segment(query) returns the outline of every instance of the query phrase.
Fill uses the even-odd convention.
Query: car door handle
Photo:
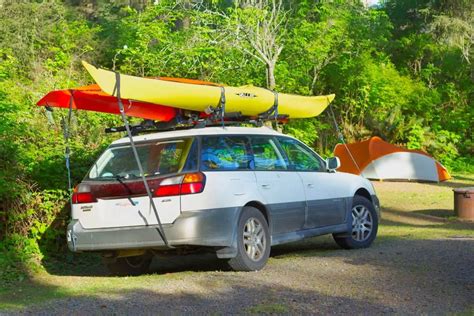
[[[269,187],[270,189],[270,184],[262,184],[262,186],[261,184],[262,188],[268,189]]]
[[[307,186],[309,188],[314,188],[314,184],[310,183],[308,183]]]

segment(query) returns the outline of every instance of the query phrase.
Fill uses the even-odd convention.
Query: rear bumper
[[[195,212],[184,212],[177,218],[173,224],[163,224],[163,229],[170,246],[185,246],[183,245],[218,247],[224,247],[231,246],[234,238],[234,231],[240,209],[238,206],[233,208],[227,208],[197,211]],[[72,220],[68,226],[67,231],[67,240],[69,249],[74,252],[108,250],[128,249],[149,248],[165,248],[165,244],[158,231],[158,225],[131,227],[87,229],[82,226],[79,220]]]

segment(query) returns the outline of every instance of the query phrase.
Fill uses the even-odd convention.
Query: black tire
[[[352,230],[350,236],[346,233],[342,234],[333,234],[333,237],[336,243],[341,247],[345,249],[356,249],[369,247],[377,236],[378,226],[378,215],[373,204],[366,198],[358,195],[354,196],[351,210],[352,220]],[[357,213],[365,212],[361,210],[368,210],[366,217],[371,219],[371,224],[369,224],[366,218],[365,223],[362,218],[357,218]],[[367,229],[370,225],[371,229],[369,233],[361,232],[363,229]]]
[[[141,275],[147,273],[152,260],[152,256],[148,254],[144,254],[144,255],[128,257],[114,258],[104,258],[103,262],[112,275],[121,276],[136,276]]]
[[[236,257],[229,260],[228,262],[231,268],[236,271],[257,271],[262,269],[266,264],[270,255],[271,241],[267,221],[261,212],[257,209],[253,207],[244,207],[239,220],[237,228],[237,245],[238,251]],[[252,222],[254,227],[253,232],[248,228],[252,227]]]

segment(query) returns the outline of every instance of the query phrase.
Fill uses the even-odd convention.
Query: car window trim
[[[316,159],[320,161],[323,170],[300,170],[292,169],[292,171],[303,172],[319,172],[324,173],[322,172],[327,172],[327,168],[325,168],[326,164],[326,161],[318,154],[312,149],[308,146],[299,140],[295,138],[283,135],[277,135],[279,136],[275,136],[279,142],[279,139],[287,139],[296,141],[299,144],[303,146],[303,148],[306,148],[310,153],[314,155]],[[289,157],[287,155],[285,151],[285,155],[287,156],[289,162],[290,161]],[[284,152],[283,148],[282,149]]]
[[[250,137],[249,135],[250,141],[250,149],[251,149],[254,162],[254,171],[265,172],[280,172],[293,171],[289,168],[289,164],[287,158],[286,153],[282,153],[279,144],[274,135],[251,135]],[[257,168],[255,162],[255,158],[252,146],[252,138],[265,138],[273,141],[274,143],[274,147],[272,146],[273,149],[277,151],[274,153],[278,156],[279,153],[280,155],[284,161],[287,167],[286,169],[262,170],[258,169]]]
[[[179,140],[185,141],[189,139],[192,141],[196,141],[198,137],[191,135],[189,136],[175,137],[169,138],[146,140],[140,141],[135,143],[136,146],[156,143],[167,142],[171,142]],[[199,166],[199,159],[198,161],[198,168],[186,171],[186,172],[180,171],[182,172],[171,173],[164,175],[151,175],[145,176],[147,180],[150,179],[166,178],[171,177],[178,176],[183,174],[196,172],[200,171]],[[86,174],[82,180],[84,182],[89,182],[87,181],[94,182],[115,182],[115,179],[106,179],[102,180],[98,179],[92,179],[88,177],[95,164],[97,160],[96,160]],[[113,144],[107,147],[101,154],[102,155],[106,150],[123,147],[131,147],[131,143],[120,143],[118,144]],[[126,183],[131,182],[135,182],[137,179],[122,179]],[[186,160],[190,157],[188,156]]]

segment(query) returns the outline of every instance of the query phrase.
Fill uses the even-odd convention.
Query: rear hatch
[[[110,146],[94,164],[83,182],[76,187],[73,198],[72,218],[79,220],[84,228],[91,229],[153,225],[158,223],[157,218],[149,199],[136,161],[129,143]],[[171,223],[179,216],[181,207],[180,197],[181,193],[189,194],[201,192],[204,187],[204,176],[198,172],[197,140],[193,138],[174,139],[149,141],[135,144],[149,186],[153,195],[153,199],[162,224]]]

